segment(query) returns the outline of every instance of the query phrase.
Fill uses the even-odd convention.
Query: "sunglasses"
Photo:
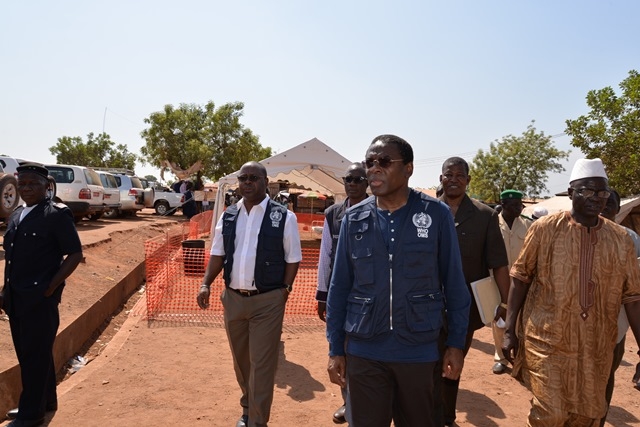
[[[239,175],[237,178],[239,182],[243,183],[247,181],[253,182],[257,182],[259,180],[263,178],[263,177],[255,175]]]
[[[573,189],[580,195],[585,198],[590,198],[594,196],[594,195],[598,197],[603,199],[608,198],[611,194],[611,192],[607,190],[597,190],[586,188],[577,189]]]
[[[374,165],[377,165],[382,168],[386,168],[390,167],[392,163],[396,162],[400,162],[404,160],[402,159],[392,159],[388,156],[387,156],[376,159],[370,158],[365,159],[364,163],[365,163],[366,168],[369,169],[374,167]]]
[[[345,184],[349,184],[353,182],[354,182],[357,184],[368,181],[366,177],[358,176],[357,177],[351,176],[345,176],[347,177],[343,177],[342,179]]]

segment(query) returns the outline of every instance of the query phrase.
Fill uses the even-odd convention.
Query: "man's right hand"
[[[207,309],[209,306],[210,290],[209,288],[205,286],[201,286],[200,290],[197,297],[197,302],[200,308],[203,309]]]
[[[318,313],[320,320],[327,322],[326,321],[326,302],[322,301],[318,301],[317,313]]]
[[[515,357],[517,356],[519,342],[517,337],[514,331],[506,330],[504,334],[502,349],[504,357],[513,365]]]
[[[327,371],[328,371],[331,382],[338,385],[343,388],[347,387],[346,386],[346,361],[345,356],[330,356],[329,359]]]

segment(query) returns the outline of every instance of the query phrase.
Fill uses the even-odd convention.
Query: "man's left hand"
[[[442,377],[447,378],[453,380],[457,380],[460,376],[463,368],[464,362],[464,353],[462,349],[455,348],[451,347],[447,347],[444,354],[443,360],[442,373]]]

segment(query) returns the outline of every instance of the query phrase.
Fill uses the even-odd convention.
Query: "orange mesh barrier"
[[[179,231],[169,231],[164,235],[148,240],[145,244],[147,311],[147,318],[150,322],[157,321],[176,326],[193,325],[221,325],[223,308],[219,298],[224,287],[222,272],[211,286],[210,307],[205,310],[199,309],[196,299],[209,257],[211,240],[207,235],[206,239],[202,231],[194,232],[192,223],[203,223],[206,228],[206,221],[191,221]],[[317,284],[317,269],[319,254],[319,241],[303,241],[303,258],[294,285],[294,291],[290,294],[285,311],[285,326],[319,326],[324,324],[318,319],[315,296]],[[194,235],[202,240],[193,239]],[[210,228],[211,221],[210,216],[208,223]]]

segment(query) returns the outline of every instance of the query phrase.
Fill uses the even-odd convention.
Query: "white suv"
[[[65,204],[70,208],[77,223],[85,217],[91,217],[96,219],[105,212],[104,197],[104,188],[97,173],[93,170],[82,166],[70,165],[44,165],[49,171],[49,175],[53,177],[57,185],[57,193],[54,200]]]
[[[118,216],[133,215],[144,208],[152,208],[154,200],[154,188],[144,188],[140,178],[134,175],[132,171],[123,169],[105,168],[97,168],[97,170],[110,172],[114,177],[118,185],[120,192],[120,208],[108,211],[104,216],[109,218],[113,218]]]
[[[114,175],[105,171],[96,170],[96,172],[99,176],[104,189],[104,204],[106,209],[104,213],[107,217],[113,211],[117,211],[121,208],[120,195],[120,190],[116,179]],[[96,219],[95,215],[88,218],[91,220],[98,219],[99,215]]]

